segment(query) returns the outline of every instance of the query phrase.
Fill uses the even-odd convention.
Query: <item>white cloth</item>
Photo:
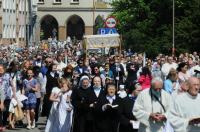
[[[190,75],[188,72],[184,73],[180,72],[178,73],[178,77],[180,81],[180,82],[184,82],[189,79]]]
[[[161,91],[161,101],[165,108],[166,112],[165,113],[162,107],[159,102],[154,99],[151,99],[150,90],[151,89],[145,89],[139,94],[135,102],[133,110],[133,113],[140,123],[139,132],[161,132],[163,131],[165,126],[165,122],[156,122],[149,119],[151,113],[161,113],[168,117],[168,113],[171,103],[171,97],[166,91],[162,90]]]
[[[23,107],[22,101],[26,100],[28,98],[24,95],[20,93],[22,92],[18,91],[16,94],[16,98],[18,99],[12,98],[9,106],[9,112],[14,113],[14,108],[18,105],[21,107]]]
[[[197,73],[194,72],[195,70],[200,71],[200,65],[197,65],[193,66],[190,70],[190,75],[193,76]]]
[[[138,121],[132,121],[131,124],[133,129],[139,129],[140,122]]]
[[[174,129],[175,132],[199,132],[200,130],[200,124],[197,125],[199,126],[193,126],[188,124],[190,119],[195,118],[200,118],[200,93],[195,99],[195,97],[190,95],[190,94],[186,92],[186,93],[179,94],[173,102],[174,102],[170,111],[169,116],[169,120],[171,124]]]
[[[165,125],[165,127],[163,131],[164,132],[174,132],[174,130],[171,125],[169,121],[167,121]]]
[[[42,94],[41,93],[41,89],[43,89],[44,85],[46,86],[46,84],[45,77],[47,76],[43,76],[42,72],[41,74],[40,72],[37,78],[36,76],[36,78],[38,82],[39,87],[38,85],[39,89],[36,93],[35,91],[36,97],[37,98],[41,98]],[[42,90],[42,91],[43,91],[44,90]]]
[[[177,64],[176,63],[168,64],[170,63],[167,63],[163,64],[163,65],[161,69],[162,73],[163,73],[164,77],[167,77],[168,73],[169,73],[170,69],[174,68],[175,70],[177,68]]]
[[[54,102],[51,109],[50,116],[49,116],[45,130],[45,132],[70,132],[71,127],[72,123],[73,108],[70,102],[71,101],[67,101],[67,98],[70,98],[72,92],[71,90],[67,92],[57,97],[60,99],[60,102]],[[60,89],[58,88],[53,88],[52,93],[58,94],[59,95],[60,93]],[[71,111],[67,111],[70,109],[71,109]]]
[[[62,71],[64,67],[65,68],[67,66],[64,62],[60,61],[62,62],[58,63],[57,68],[58,71]]]
[[[46,75],[42,75],[43,79],[42,77],[41,88],[41,92],[42,94],[46,93],[46,86],[47,80]],[[40,73],[39,76],[41,76]]]
[[[61,100],[59,106],[59,112],[58,117],[59,115],[58,119],[59,117],[59,132],[70,132],[71,126],[72,126],[72,122],[73,108],[70,102],[71,101],[67,101],[67,98],[70,98],[72,92],[71,90],[65,93],[61,96]],[[72,111],[69,111],[70,110]]]
[[[48,121],[47,119],[47,124],[45,130],[45,132],[58,132],[58,128],[57,128],[59,125],[58,118],[57,120],[58,116],[58,112],[57,105],[58,107],[58,102],[53,102],[49,116]],[[56,94],[58,95],[60,93],[60,89],[56,87],[55,86],[52,90],[51,94]]]
[[[127,95],[126,91],[124,90],[121,91],[121,90],[117,92],[120,98],[125,98]]]

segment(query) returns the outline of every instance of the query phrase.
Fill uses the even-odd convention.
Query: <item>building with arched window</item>
[[[100,17],[103,19],[101,20],[106,19],[106,18],[112,11],[112,9],[110,5],[111,0],[39,0],[38,3],[37,19],[36,21],[37,41],[46,40],[49,38],[56,38],[59,40],[66,40],[66,39],[69,35],[71,38],[82,39],[83,35],[90,35],[96,32],[95,27],[98,21],[96,19]]]

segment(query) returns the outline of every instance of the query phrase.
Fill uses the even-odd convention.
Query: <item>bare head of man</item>
[[[200,83],[199,79],[195,77],[191,77],[190,79],[189,77],[188,83],[189,81],[189,86],[188,93],[193,96],[197,96],[200,90]]]

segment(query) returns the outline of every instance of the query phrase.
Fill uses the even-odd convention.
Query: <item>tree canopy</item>
[[[157,55],[159,53],[171,54],[172,50],[173,36],[172,38],[173,16],[173,0],[115,0],[112,4],[114,10],[112,15],[113,15],[117,18],[119,22],[117,28],[120,34],[122,34],[125,46],[125,47],[130,48],[137,52],[143,52],[145,51],[148,55],[153,56]],[[176,54],[183,52],[187,52],[196,50],[200,49],[200,0],[174,0],[175,2],[175,44]]]

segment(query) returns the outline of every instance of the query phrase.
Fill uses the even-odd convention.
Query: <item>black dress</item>
[[[99,120],[101,120],[103,114],[101,109],[98,108],[97,104],[99,103],[100,99],[105,97],[105,93],[104,88],[101,88],[100,92],[99,93],[98,97],[96,96],[95,91],[92,87],[91,90],[91,94],[89,102],[90,100],[90,104],[94,104],[94,107],[90,108],[89,117],[89,121],[88,121],[90,128],[90,132],[101,132],[100,129],[101,127],[101,123],[100,125]]]
[[[104,104],[108,104],[109,102],[106,97],[105,95],[104,97],[100,99],[98,104],[97,104],[100,111],[101,109],[102,114],[100,119],[98,120],[100,128],[99,126],[99,132],[118,132],[121,118],[122,118],[122,103],[123,103],[121,98],[120,98],[116,96],[116,99],[113,100],[112,105],[118,105],[118,107],[113,108],[109,108],[104,111],[103,111],[102,107]]]
[[[72,92],[71,98],[72,100],[72,104],[74,108],[74,115],[73,119],[74,117],[73,126],[73,132],[90,132],[91,127],[90,127],[88,122],[90,119],[89,112],[90,114],[90,109],[89,107],[90,103],[89,98],[91,95],[91,90],[90,88],[84,89],[81,87],[79,88],[74,88]]]

